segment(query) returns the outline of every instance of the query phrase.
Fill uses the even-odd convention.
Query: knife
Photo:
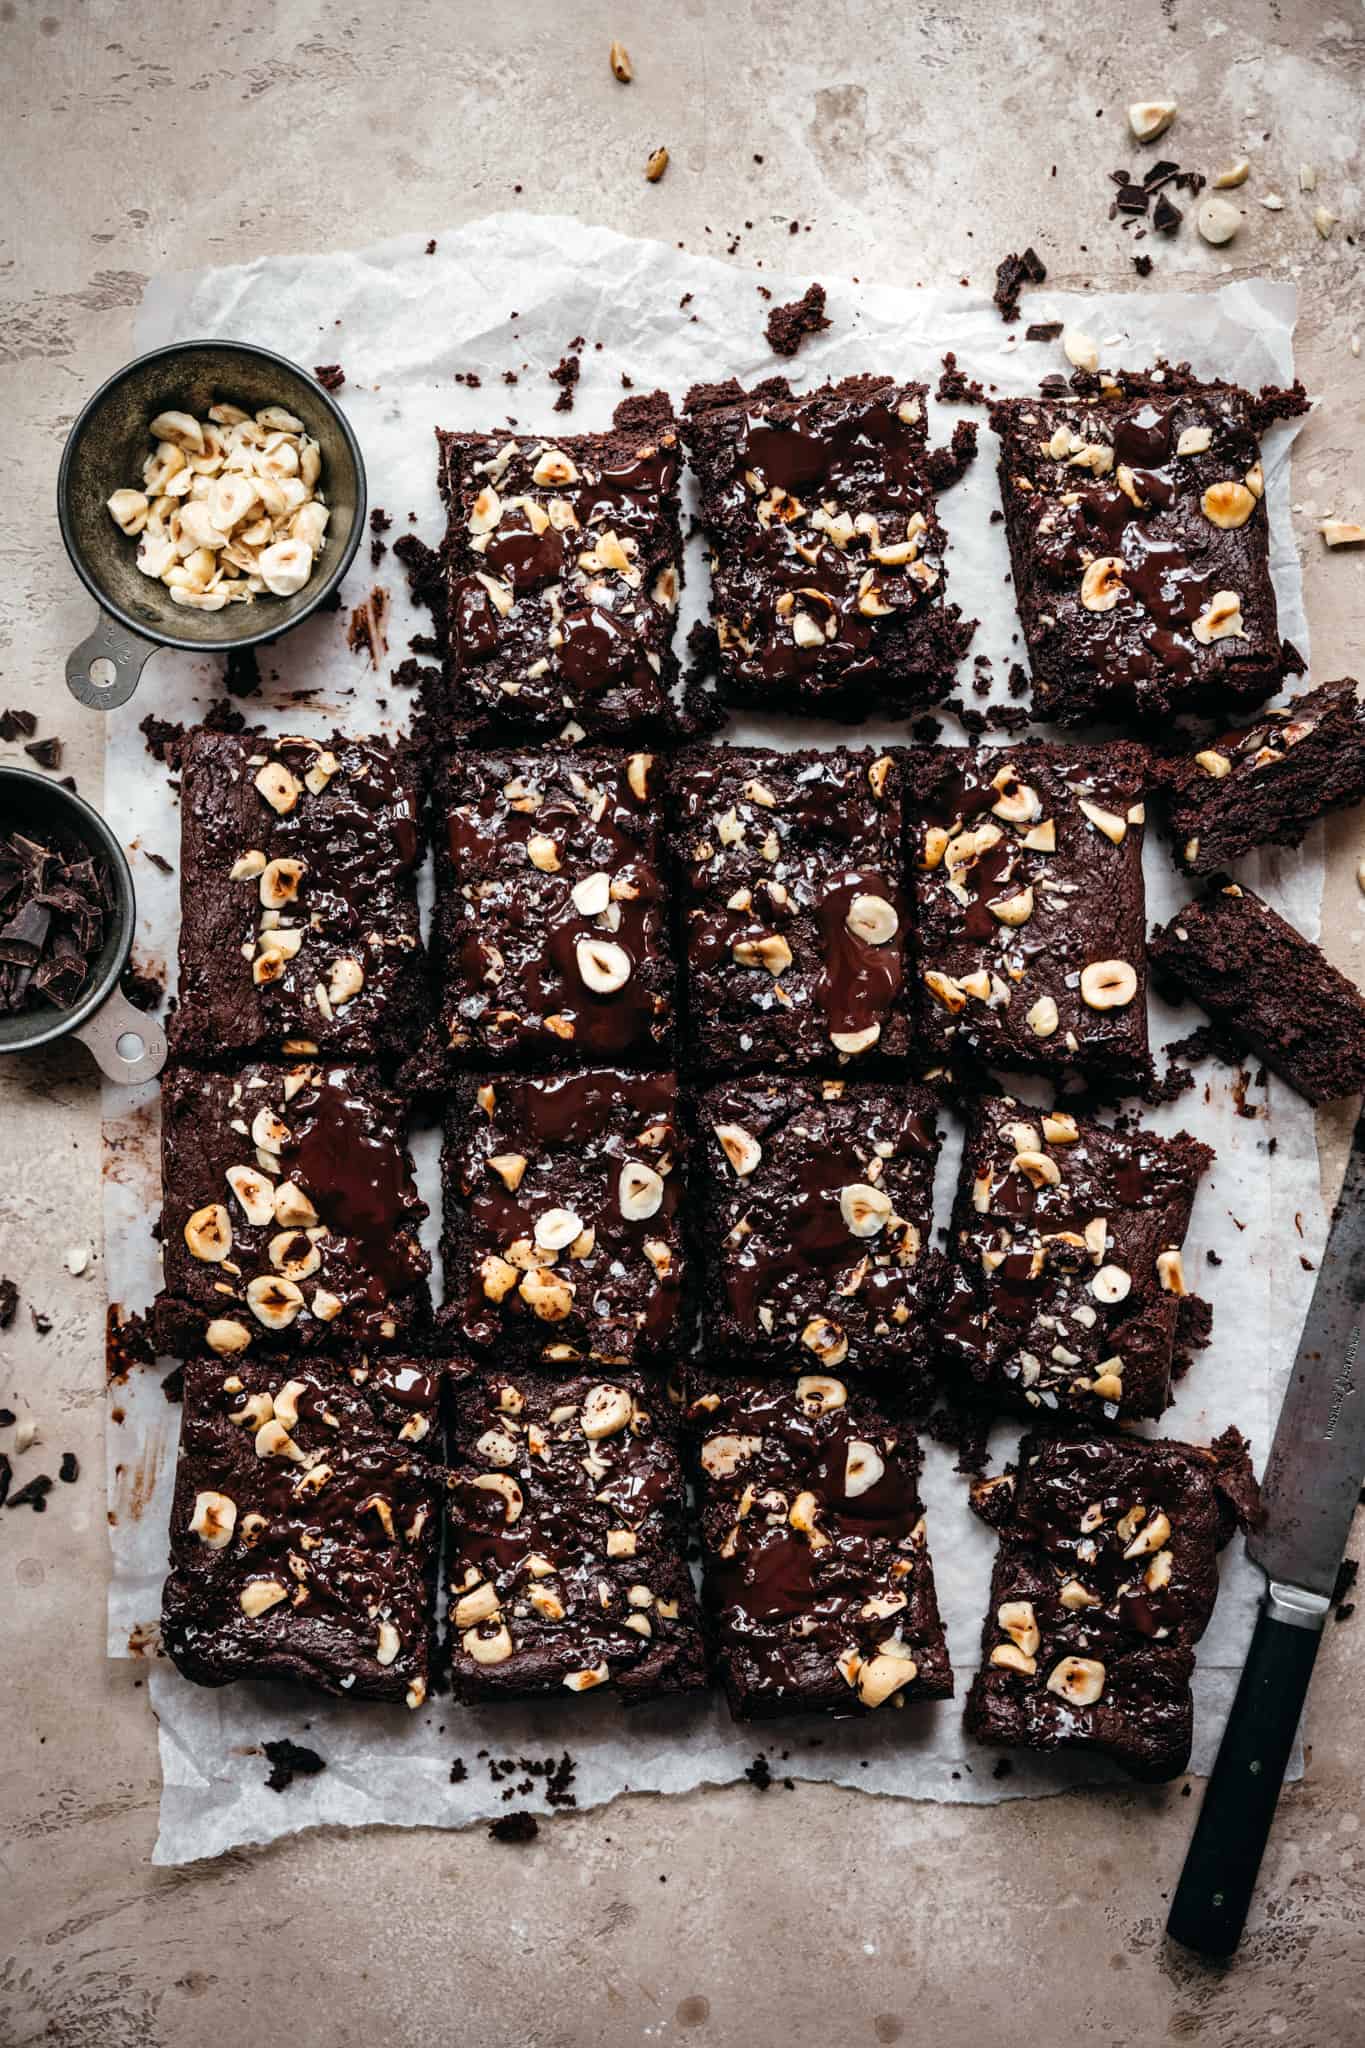
[[[1244,1669],[1168,1917],[1167,1933],[1183,1945],[1210,1956],[1231,1956],[1241,1938],[1365,1472],[1365,1111],[1355,1128],[1347,1169],[1261,1487],[1265,1519],[1247,1539],[1248,1553],[1266,1574],[1268,1584]]]

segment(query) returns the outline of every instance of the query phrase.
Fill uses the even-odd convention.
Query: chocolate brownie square
[[[592,1371],[566,1376],[513,1366],[453,1373],[447,1510],[451,1664],[456,1698],[466,1704],[612,1686],[628,1703],[706,1686],[707,1676],[697,1600],[685,1558],[684,1492],[675,1418],[662,1391],[630,1372],[602,1381]]]
[[[674,864],[685,950],[687,1034],[690,1059],[705,1070],[866,1065],[909,1052],[911,995],[907,965],[911,906],[903,869],[901,763],[890,755],[833,749],[789,752],[722,746],[690,748],[675,759],[671,776]]]
[[[702,513],[713,557],[712,605],[722,696],[732,703],[853,720],[919,706],[943,697],[975,627],[945,600],[945,541],[934,492],[962,463],[928,449],[924,385],[866,374],[795,397],[785,378],[770,378],[747,393],[733,381],[693,388],[685,401],[682,432],[701,487]]]
[[[965,1726],[978,1739],[991,1745],[1039,1750],[1090,1749],[1112,1756],[1136,1779],[1167,1780],[1187,1767],[1191,1746],[1194,1646],[1207,1628],[1218,1593],[1217,1551],[1236,1523],[1231,1501],[1255,1493],[1241,1439],[1207,1449],[1177,1442],[1068,1433],[1024,1438],[1017,1469],[973,1487],[973,1505],[1001,1532],[979,1669],[968,1697]]]
[[[447,1318],[470,1346],[508,1360],[617,1367],[666,1362],[674,1347],[686,1260],[681,1200],[686,1147],[672,1075],[633,1075],[611,1068],[562,1076],[465,1078],[458,1082],[449,1105],[443,1161],[443,1251]]]
[[[1031,1409],[1098,1420],[1158,1416],[1168,1404],[1180,1298],[1187,1293],[1181,1256],[1199,1178],[1214,1159],[1211,1149],[1183,1133],[1167,1140],[1144,1130],[1118,1130],[1060,1109],[1042,1111],[1002,1096],[972,1105],[951,1231],[952,1273],[939,1333],[941,1360],[959,1376],[965,1391],[994,1407]]]
[[[913,749],[907,769],[917,915],[919,1041],[939,1064],[957,1067],[978,1062],[1007,1071],[1080,1072],[1093,1087],[1136,1088],[1150,1075],[1142,849],[1149,756],[1141,746],[1120,742],[1092,748],[1033,743],[988,750]]]
[[[189,735],[181,760],[181,924],[178,1004],[169,1026],[177,1055],[208,1062],[239,1054],[318,1050],[360,1058],[402,1054],[416,1041],[429,1011],[418,919],[415,875],[421,858],[419,770],[411,752],[380,739],[268,739],[260,733],[222,733],[199,728]]]
[[[517,735],[537,740],[646,741],[668,735],[675,725],[670,692],[678,677],[672,640],[682,576],[677,426],[664,392],[623,399],[607,432],[556,437],[439,432],[440,484],[449,517],[444,550],[446,585],[446,660],[429,709],[436,738],[445,745]]]
[[[427,1317],[429,1260],[416,1231],[428,1209],[418,1195],[406,1143],[407,1103],[366,1067],[303,1061],[292,1064],[251,1061],[230,1075],[172,1066],[162,1078],[163,1288],[154,1308],[160,1348],[186,1357],[203,1348],[232,1359],[254,1346],[302,1351],[318,1348],[392,1347],[404,1341]]]
[[[1162,764],[1167,823],[1178,864],[1190,875],[1215,873],[1254,847],[1267,844],[1297,846],[1317,817],[1365,798],[1365,686],[1345,677],[1266,712],[1252,724],[1228,731],[1207,745]]]
[[[1037,714],[1067,724],[1128,713],[1157,722],[1178,711],[1253,706],[1276,690],[1282,669],[1260,453],[1247,394],[1224,384],[1171,386],[1146,380],[1150,388],[1111,397],[1063,395],[1001,400],[990,413],[1001,442],[999,473],[1018,607],[1032,666]]]
[[[1201,898],[1184,906],[1150,941],[1150,956],[1159,981],[1194,999],[1214,1020],[1313,1104],[1337,1099],[1365,1089],[1365,998],[1314,946],[1249,889],[1216,878]]]
[[[661,784],[664,764],[650,753],[461,753],[449,758],[438,780],[437,903],[433,949],[439,978],[441,1039],[462,1065],[565,1066],[606,1060],[658,1065],[672,1059],[675,979],[668,934],[668,894],[663,865]]]
[[[741,1721],[803,1712],[860,1713],[883,1705],[952,1696],[953,1680],[935,1593],[919,1487],[920,1456],[913,1433],[855,1385],[825,1372],[790,1382],[689,1376],[685,1417],[697,1440],[703,1553],[703,1597],[732,1714]]]
[[[709,1363],[724,1361],[749,1370],[869,1370],[893,1376],[901,1400],[926,1391],[932,1324],[945,1277],[942,1256],[932,1247],[934,1174],[941,1142],[934,1097],[914,1082],[848,1083],[838,1080],[754,1077],[713,1086],[697,1103],[698,1234],[703,1257],[703,1346]]]
[[[182,1434],[171,1519],[171,1571],[163,1594],[162,1641],[179,1671],[199,1684],[217,1686],[241,1678],[287,1678],[329,1693],[421,1705],[427,1694],[443,1474],[435,1458],[438,1382],[428,1364],[349,1354],[346,1360],[196,1359],[185,1369]]]

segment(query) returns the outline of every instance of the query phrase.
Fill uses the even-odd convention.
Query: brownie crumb
[[[54,1482],[49,1475],[41,1474],[36,1476],[15,1492],[9,1495],[6,1504],[10,1510],[26,1506],[31,1508],[36,1513],[46,1512],[48,1494],[52,1491]]]
[[[250,646],[234,648],[228,652],[225,662],[225,687],[229,695],[235,698],[249,698],[260,694],[261,674],[256,650]]]
[[[173,1405],[178,1405],[183,1401],[184,1381],[184,1364],[176,1366],[164,1376],[161,1385],[163,1396],[167,1402]]]
[[[63,747],[60,739],[54,736],[26,743],[23,751],[41,768],[56,770],[61,764]]]
[[[261,1748],[272,1767],[265,1782],[269,1789],[281,1794],[290,1785],[296,1776],[315,1776],[327,1767],[325,1759],[310,1747],[298,1744],[286,1737],[273,1741],[263,1741]]]
[[[942,371],[935,394],[938,401],[944,403],[980,404],[985,402],[985,387],[977,380],[970,378],[959,368],[955,352],[949,351],[942,358]]]
[[[997,281],[993,301],[1005,322],[1011,323],[1018,318],[1019,299],[1025,285],[1042,283],[1047,276],[1046,267],[1030,245],[1021,253],[1009,253],[996,268]]]
[[[61,1482],[68,1484],[75,1483],[79,1476],[79,1461],[77,1455],[69,1451],[62,1454],[60,1462],[58,1476]]]
[[[549,379],[560,387],[553,409],[557,412],[570,413],[573,409],[576,386],[581,374],[581,363],[577,354],[570,351],[565,353],[558,365],[548,372]]]
[[[468,1774],[467,1768],[462,1758],[457,1758],[451,1763],[449,1778],[450,1784],[458,1784],[466,1781]]]
[[[745,1769],[743,1775],[757,1791],[767,1791],[773,1782],[768,1757],[760,1752]]]
[[[156,1354],[147,1317],[133,1311],[125,1317],[119,1303],[110,1303],[106,1313],[106,1380],[111,1383],[123,1383],[134,1365],[149,1365],[154,1363]]]
[[[1139,277],[1145,278],[1151,274],[1153,267],[1153,261],[1150,255],[1141,252],[1133,257],[1133,269]]]
[[[959,420],[954,424],[950,446],[929,449],[923,459],[923,472],[931,488],[936,492],[945,491],[957,483],[974,460],[978,451],[978,424],[974,421]]]
[[[0,740],[11,742],[22,737],[32,737],[38,728],[36,715],[24,709],[11,708],[0,711]]]
[[[519,1810],[499,1817],[490,1823],[488,1830],[489,1837],[499,1842],[514,1843],[524,1843],[533,1840],[539,1833],[539,1823],[535,1815],[527,1811]]]
[[[437,249],[437,241],[433,238],[427,242],[424,253],[429,256],[435,254]]]
[[[315,366],[314,374],[320,384],[329,392],[333,392],[341,388],[345,382],[345,375],[341,365],[337,363],[333,364]]]
[[[0,1281],[0,1329],[7,1329],[11,1324],[18,1305],[19,1296],[17,1284],[11,1278],[3,1277]],[[4,1414],[11,1423],[14,1417],[6,1409]]]
[[[123,970],[120,983],[121,990],[125,997],[135,1008],[149,1014],[157,1011],[165,996],[164,978],[154,971],[137,969],[131,964]]]
[[[766,322],[765,333],[770,347],[776,354],[786,357],[794,356],[806,336],[828,328],[831,323],[825,315],[826,295],[823,285],[813,282],[799,300],[773,307]]]

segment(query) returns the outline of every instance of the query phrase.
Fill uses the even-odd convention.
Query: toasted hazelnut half
[[[1049,1674],[1046,1683],[1048,1690],[1074,1705],[1087,1706],[1095,1703],[1103,1692],[1106,1674],[1104,1665],[1097,1660],[1076,1656],[1068,1656],[1059,1661]]]
[[[533,834],[528,837],[526,844],[528,861],[540,871],[548,873],[557,872],[561,866],[559,851],[554,839],[544,834]]]
[[[1014,1641],[995,1645],[990,1654],[989,1661],[991,1665],[1010,1670],[1024,1676],[1034,1676],[1037,1668],[1035,1657],[1023,1651]]]
[[[701,1448],[700,1461],[707,1474],[716,1479],[731,1476],[741,1464],[762,1448],[764,1439],[758,1435],[718,1434],[707,1439]]]
[[[608,908],[611,898],[611,878],[605,871],[598,871],[581,878],[571,889],[572,901],[579,914],[585,917],[602,915]]]
[[[1099,1300],[1108,1304],[1115,1304],[1127,1298],[1132,1288],[1131,1274],[1115,1264],[1105,1264],[1095,1273],[1090,1282],[1090,1292]]]
[[[272,1206],[273,1220],[285,1228],[302,1229],[316,1225],[319,1220],[317,1211],[307,1194],[294,1182],[284,1182],[274,1189]]]
[[[808,1321],[801,1332],[801,1343],[825,1364],[832,1367],[841,1364],[847,1356],[849,1347],[847,1336],[837,1323],[826,1317],[815,1317]]]
[[[1069,1579],[1061,1588],[1058,1596],[1063,1607],[1070,1611],[1079,1611],[1102,1604],[1098,1595],[1094,1594],[1078,1579]]]
[[[1027,886],[1007,897],[990,900],[987,906],[991,913],[1000,923],[1013,928],[1021,927],[1033,916],[1035,905],[1034,891],[1031,886]]]
[[[830,1031],[830,1041],[837,1051],[846,1056],[855,1056],[869,1050],[879,1042],[881,1031],[880,1022],[874,1022],[860,1029],[845,1031]]]
[[[1055,1110],[1043,1112],[1042,1120],[1043,1137],[1049,1144],[1069,1144],[1078,1142],[1080,1135],[1079,1127],[1074,1116],[1066,1112]]]
[[[533,468],[532,479],[537,485],[547,486],[568,485],[579,481],[579,473],[572,459],[562,450],[550,447],[543,450]]]
[[[463,1631],[491,1618],[498,1612],[499,1604],[497,1592],[491,1582],[484,1581],[469,1592],[461,1596],[454,1606],[452,1616],[455,1627]]]
[[[521,1455],[521,1445],[506,1429],[495,1427],[483,1432],[476,1441],[475,1452],[487,1465],[497,1468],[509,1467],[516,1464]]]
[[[866,1183],[850,1183],[841,1188],[839,1196],[840,1213],[845,1226],[855,1238],[868,1238],[878,1235],[894,1211],[891,1200],[884,1190]]]
[[[495,1665],[505,1661],[513,1654],[513,1642],[507,1626],[501,1623],[494,1629],[477,1626],[464,1632],[461,1637],[462,1648],[473,1661],[481,1665]]]
[[[231,1222],[225,1205],[214,1203],[200,1208],[191,1215],[184,1226],[184,1240],[193,1257],[205,1263],[218,1263],[225,1259],[232,1247],[233,1237]]]
[[[565,1319],[571,1311],[576,1291],[574,1283],[546,1267],[533,1266],[522,1275],[517,1291],[539,1319],[552,1323]]]
[[[577,941],[575,949],[577,971],[586,987],[598,994],[612,994],[624,987],[630,978],[632,970],[630,956],[620,945],[596,938]]]
[[[1246,524],[1255,509],[1256,499],[1243,482],[1232,479],[1215,482],[1204,490],[1201,499],[1201,508],[1206,518],[1216,527],[1223,530],[1235,530]]]
[[[954,978],[938,970],[927,970],[923,975],[924,982],[939,1005],[954,1015],[964,1010],[967,1002],[967,997],[960,983]]]
[[[1124,563],[1120,556],[1101,556],[1092,561],[1084,571],[1081,587],[1081,604],[1088,611],[1100,613],[1113,609],[1126,588],[1123,579]]]
[[[610,1681],[610,1668],[604,1660],[595,1666],[570,1672],[563,1678],[563,1685],[568,1689],[575,1692],[584,1692]],[[660,151],[655,154],[666,156],[666,152]]]
[[[844,1491],[846,1498],[857,1498],[875,1486],[884,1474],[885,1466],[880,1453],[874,1445],[864,1440],[854,1439],[848,1443],[845,1460]]]
[[[276,1271],[295,1281],[309,1277],[318,1270],[321,1264],[321,1254],[317,1246],[303,1230],[288,1229],[272,1236],[268,1248],[268,1256]]]
[[[1091,963],[1082,969],[1080,983],[1083,1000],[1091,1009],[1104,1010],[1126,1006],[1136,996],[1138,984],[1136,970],[1127,962],[1119,959]]]
[[[801,1375],[796,1381],[795,1392],[798,1403],[807,1414],[820,1414],[845,1406],[847,1401],[847,1388],[844,1382],[829,1374]]]
[[[249,1618],[258,1618],[289,1597],[288,1588],[278,1579],[253,1580],[244,1588],[239,1597],[240,1610]]]
[[[991,784],[997,795],[990,808],[993,814],[1012,824],[1030,824],[1042,816],[1042,803],[1037,791],[1019,778],[1012,766],[1007,764],[998,771]],[[977,828],[973,856],[997,841],[984,834],[984,828]]]
[[[252,1122],[251,1131],[252,1140],[260,1151],[277,1156],[282,1153],[292,1134],[287,1126],[269,1106],[263,1105],[257,1112]]]
[[[480,1264],[480,1278],[485,1297],[495,1303],[499,1302],[516,1287],[520,1276],[518,1268],[495,1253],[486,1254]]]
[[[1163,1289],[1177,1296],[1185,1296],[1187,1292],[1182,1256],[1179,1249],[1165,1249],[1157,1255],[1156,1263],[1158,1276]]]
[[[251,1344],[251,1333],[247,1326],[235,1318],[214,1318],[208,1323],[205,1334],[205,1340],[209,1348],[219,1356],[231,1356],[245,1350]]]
[[[1060,1184],[1061,1174],[1056,1162],[1048,1155],[1040,1151],[1025,1149],[1016,1153],[1011,1163],[1014,1170],[1018,1172],[1036,1188]]]
[[[894,1639],[893,1646],[883,1645],[880,1654],[860,1662],[856,1675],[856,1692],[861,1705],[873,1710],[912,1682],[918,1676],[918,1665],[905,1645]]]
[[[1210,194],[1200,203],[1196,215],[1196,227],[1202,239],[1214,246],[1222,246],[1234,237],[1241,225],[1241,214],[1237,206],[1229,201]]]
[[[505,1524],[512,1525],[520,1518],[524,1504],[524,1497],[520,1485],[506,1473],[498,1472],[476,1474],[470,1483],[478,1490],[493,1492],[499,1495],[503,1503]]]
[[[1234,591],[1221,591],[1214,594],[1213,598],[1193,624],[1191,630],[1196,641],[1203,645],[1210,645],[1226,637],[1246,638],[1239,594]]]
[[[850,933],[870,945],[884,945],[894,938],[899,928],[899,918],[894,906],[883,897],[875,894],[859,894],[853,898],[846,915],[846,926]]]
[[[284,763],[276,760],[269,760],[260,767],[254,779],[254,786],[270,806],[279,814],[286,814],[294,808],[300,796],[302,786]]]
[[[1080,811],[1098,831],[1115,845],[1121,844],[1126,836],[1128,820],[1083,798],[1079,803]]]
[[[1130,104],[1127,111],[1129,125],[1134,138],[1141,142],[1150,142],[1162,134],[1170,125],[1179,109],[1174,99],[1155,99]]]
[[[1051,1037],[1058,1030],[1060,1019],[1057,1005],[1053,997],[1045,995],[1037,999],[1026,1014],[1026,1021],[1030,1030],[1039,1038]]]
[[[742,1178],[756,1170],[762,1159],[762,1148],[758,1140],[737,1123],[713,1124],[713,1130],[735,1174]]]
[[[739,940],[732,945],[732,955],[738,965],[753,968],[764,968],[776,979],[791,965],[793,956],[788,941],[779,933],[765,935],[757,940]]]
[[[289,1279],[272,1275],[261,1275],[249,1282],[246,1291],[248,1305],[258,1321],[268,1328],[279,1331],[290,1326],[304,1306],[304,1298],[299,1288]]]
[[[545,1250],[557,1252],[571,1245],[583,1230],[582,1221],[574,1211],[562,1206],[545,1210],[533,1225],[533,1238],[536,1245]]]
[[[1205,749],[1198,752],[1195,756],[1196,763],[1206,775],[1213,779],[1222,779],[1230,773],[1232,764],[1227,756],[1215,749]]]
[[[1093,338],[1082,330],[1069,326],[1064,328],[1061,339],[1064,354],[1075,367],[1093,372],[1099,368],[1099,348]]]
[[[647,1221],[659,1212],[664,1199],[664,1181],[657,1171],[640,1160],[628,1160],[622,1167],[618,1182],[618,1201],[621,1215],[628,1221]]]
[[[296,898],[302,877],[306,870],[306,864],[302,859],[281,857],[270,861],[261,872],[258,892],[261,903],[268,908],[281,908]]]
[[[229,879],[236,881],[256,878],[262,875],[267,865],[266,855],[262,850],[254,849],[246,852],[235,861],[229,872]]]
[[[598,1383],[585,1396],[579,1412],[580,1425],[585,1436],[595,1442],[617,1433],[628,1426],[634,1411],[631,1395],[626,1388],[609,1383]]]
[[[237,1511],[235,1502],[227,1495],[214,1491],[203,1491],[197,1494],[189,1526],[201,1543],[214,1550],[222,1549],[231,1541],[235,1528]]]
[[[1011,1640],[1030,1658],[1036,1655],[1040,1642],[1040,1635],[1032,1602],[1025,1600],[1012,1600],[1001,1603],[996,1616],[998,1625]]]

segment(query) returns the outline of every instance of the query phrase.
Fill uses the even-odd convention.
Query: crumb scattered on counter
[[[828,328],[831,324],[825,313],[826,295],[824,286],[817,282],[810,285],[799,300],[772,307],[764,330],[772,352],[785,357],[795,356],[805,337]]]

